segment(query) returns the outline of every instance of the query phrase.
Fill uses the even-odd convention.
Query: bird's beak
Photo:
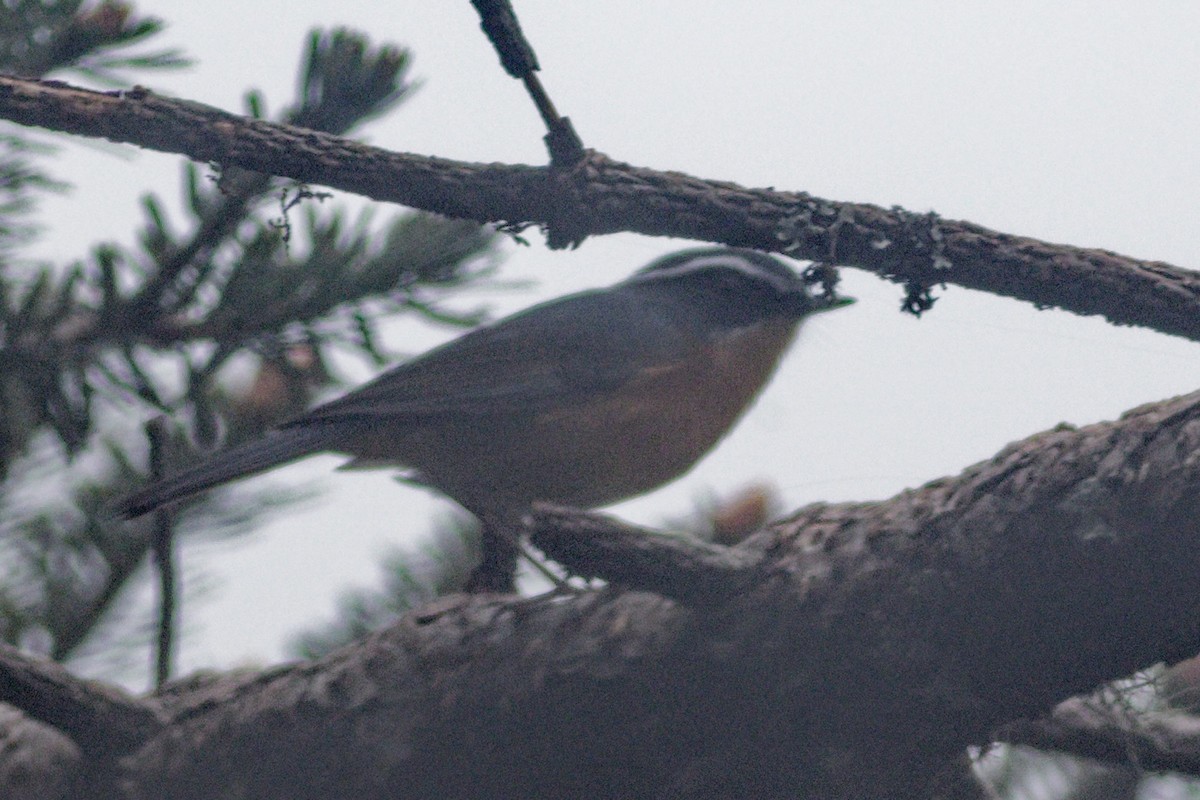
[[[802,297],[797,295],[797,312],[802,315],[808,315],[825,312],[850,305],[856,302],[854,298],[843,296],[833,296],[821,295],[815,296],[805,293]]]
[[[819,313],[832,310],[854,304],[856,302],[855,298],[844,296],[836,296],[838,297],[826,298],[819,302],[811,313]]]

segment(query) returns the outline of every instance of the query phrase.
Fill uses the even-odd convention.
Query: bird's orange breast
[[[556,409],[493,415],[461,415],[426,425],[408,423],[374,430],[370,441],[346,442],[344,451],[369,459],[377,449],[380,456],[400,461],[418,470],[434,485],[473,511],[491,507],[523,509],[536,500],[586,507],[605,505],[650,491],[688,471],[731,428],[770,377],[796,330],[795,320],[780,320],[730,333],[718,342],[703,342],[670,363],[642,369],[617,389]]]
[[[724,436],[767,382],[796,330],[792,320],[782,320],[763,326],[732,333],[719,342],[698,347],[677,362],[643,370],[618,391],[582,405],[539,416],[532,429],[533,438],[554,452],[549,458],[534,456],[533,461],[543,463],[546,475],[558,474],[545,485],[546,496],[534,497],[587,507],[607,504],[649,491],[685,473]]]

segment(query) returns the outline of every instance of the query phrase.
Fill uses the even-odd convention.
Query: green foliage
[[[15,254],[16,249],[30,240],[38,229],[29,220],[29,216],[35,209],[37,195],[49,191],[60,191],[65,188],[64,184],[55,181],[36,166],[36,157],[48,154],[51,149],[16,135],[11,135],[0,132],[0,264]]]
[[[154,17],[137,17],[131,4],[114,0],[91,4],[78,0],[7,0],[0,4],[0,63],[5,71],[24,76],[40,76],[59,69],[68,69],[112,84],[121,83],[121,71],[184,66],[189,62],[177,51],[132,52],[131,47],[162,31],[163,23]]]
[[[127,420],[156,411],[190,423],[190,437],[178,436],[170,458],[181,463],[197,457],[191,441],[211,446],[223,431],[230,442],[250,436],[304,407],[331,378],[324,366],[330,347],[382,361],[374,333],[380,317],[406,312],[442,322],[472,322],[440,311],[441,298],[491,271],[494,235],[475,224],[407,213],[378,222],[372,214],[323,207],[324,196],[301,186],[243,169],[184,168],[185,219],[171,220],[160,197],[146,196],[135,246],[100,244],[70,266],[20,264],[16,251],[35,231],[27,219],[39,192],[56,187],[34,162],[38,154],[22,130],[0,131],[0,479],[0,555],[0,637],[64,658],[86,639],[146,558],[149,532],[141,525],[118,524],[105,509],[144,477],[142,446]],[[31,75],[66,68],[113,80],[122,69],[173,66],[183,62],[176,53],[130,54],[163,26],[156,19],[139,19],[126,3],[18,2],[0,3],[0,69]],[[370,44],[362,34],[338,30],[311,34],[300,71],[298,99],[282,116],[283,121],[339,134],[395,108],[413,89],[408,51]],[[259,355],[260,397],[231,397],[213,377],[234,355],[248,351]],[[225,530],[246,528],[254,513],[224,506],[210,502],[207,523],[224,522]],[[266,103],[252,93],[248,104],[257,113]]]

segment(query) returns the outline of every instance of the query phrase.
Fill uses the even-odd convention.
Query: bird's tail
[[[322,425],[305,425],[274,430],[265,436],[218,453],[202,463],[175,475],[153,483],[126,497],[115,507],[116,512],[127,519],[145,514],[167,503],[234,479],[255,474],[331,447],[328,430]]]

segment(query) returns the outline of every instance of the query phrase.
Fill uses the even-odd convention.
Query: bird
[[[818,293],[803,276],[772,255],[749,249],[705,246],[664,255],[617,284],[557,298],[480,327],[389,370],[344,396],[317,406],[256,439],[220,452],[184,471],[149,484],[121,501],[117,512],[130,519],[203,490],[324,451],[350,456],[347,467],[392,465],[408,471],[409,478],[442,492],[481,520],[484,532],[482,561],[467,583],[470,591],[513,592],[521,522],[535,501],[591,509],[646,493],[685,473],[721,440],[765,386],[805,317],[852,303],[828,287]]]

